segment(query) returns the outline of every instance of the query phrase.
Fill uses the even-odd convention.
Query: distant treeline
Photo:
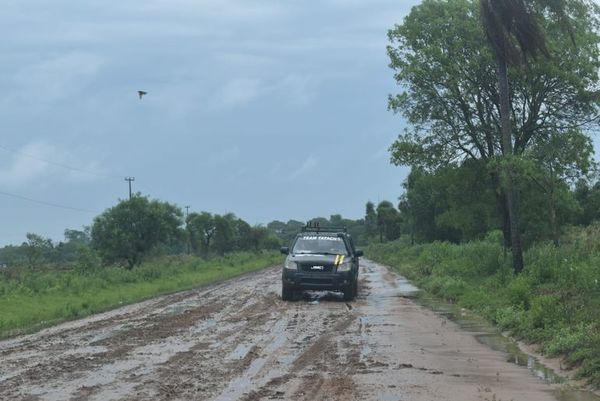
[[[33,269],[44,268],[89,270],[100,266],[119,265],[132,269],[147,259],[171,255],[195,255],[206,259],[235,252],[275,250],[284,244],[288,244],[307,222],[293,220],[287,222],[273,221],[265,226],[257,225],[253,226],[232,213],[222,215],[205,212],[193,212],[186,216],[179,206],[138,194],[130,199],[121,201],[95,218],[91,225],[80,230],[65,229],[64,240],[57,242],[34,233],[28,233],[23,243],[19,245],[10,245],[0,248],[0,268],[17,267]],[[324,226],[344,226],[360,242],[365,243],[368,239],[365,234],[364,220],[345,219],[340,215],[332,215],[329,219],[321,217],[310,220]]]
[[[333,214],[329,219],[324,217],[316,217],[309,220],[312,223],[321,227],[331,227],[346,228],[347,232],[353,236],[355,243],[364,244],[368,241],[364,219],[353,220],[344,218],[339,214]],[[290,220],[286,223],[276,220],[267,224],[267,228],[280,239],[282,244],[289,245],[295,236],[307,223],[295,220]]]

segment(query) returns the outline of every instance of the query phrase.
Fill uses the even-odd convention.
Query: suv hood
[[[334,255],[312,254],[289,254],[289,260],[300,264],[307,263],[317,263],[332,264],[336,261],[336,257],[339,261],[339,255]],[[348,256],[344,255],[347,261]]]

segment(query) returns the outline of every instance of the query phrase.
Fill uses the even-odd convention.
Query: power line
[[[79,208],[63,205],[53,203],[39,200],[27,197],[21,195],[4,192],[0,190],[0,195],[2,195],[28,201],[34,203],[52,207],[88,213],[98,214],[102,212],[92,210]]]
[[[105,178],[121,178],[121,176],[107,174],[103,174],[80,168],[71,166],[65,164],[59,163],[42,158],[26,153],[16,150],[8,148],[0,144],[0,149],[1,149],[7,152],[17,154],[23,156],[52,165],[58,167],[68,170],[95,176]]]

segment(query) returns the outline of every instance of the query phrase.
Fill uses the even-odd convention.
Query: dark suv
[[[325,228],[306,226],[294,239],[291,246],[281,248],[282,253],[288,255],[285,260],[282,272],[282,300],[291,300],[295,292],[303,290],[327,290],[343,292],[344,300],[352,300],[356,296],[359,266],[359,257],[363,255],[362,251],[355,248],[351,236],[347,233],[345,228]]]

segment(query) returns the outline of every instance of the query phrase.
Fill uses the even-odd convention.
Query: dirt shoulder
[[[283,303],[280,298],[280,270],[270,269],[200,290],[174,294],[51,328],[35,334],[0,342],[0,400],[293,400],[533,400],[556,400],[557,388],[531,375],[528,370],[508,362],[504,354],[490,349],[450,321],[402,296],[404,281],[380,265],[365,260],[361,267],[361,280],[358,300],[347,304],[333,294],[312,294],[312,299]]]

